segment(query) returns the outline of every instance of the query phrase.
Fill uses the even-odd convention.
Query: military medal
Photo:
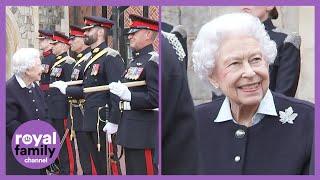
[[[62,72],[62,68],[56,68],[55,67],[56,71],[55,77],[60,77]]]
[[[100,64],[94,64],[92,68],[91,75],[96,76],[98,73]]]
[[[42,64],[43,72],[44,73],[48,73],[49,71],[49,65],[47,64]]]
[[[74,70],[71,76],[71,79],[76,80],[78,79],[80,71],[78,69],[74,69]]]
[[[133,72],[131,72],[133,67],[130,67],[127,71],[127,72],[125,76],[126,79],[130,79],[130,77],[132,73]]]
[[[135,80],[139,78],[143,70],[143,68],[139,67],[138,66],[135,74]]]
[[[62,69],[63,68],[53,68],[51,73],[50,76],[57,77],[59,77],[61,75]]]
[[[51,72],[50,76],[55,76],[56,72],[56,68],[53,68]]]
[[[130,67],[128,70],[126,75],[125,76],[126,79],[135,80],[137,80],[140,76],[144,68],[140,67]]]

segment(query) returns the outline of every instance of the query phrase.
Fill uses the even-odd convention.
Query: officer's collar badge
[[[140,52],[134,52],[134,57],[136,57],[140,55]]]
[[[76,56],[79,58],[80,58],[84,55],[81,53],[80,53]]]
[[[99,52],[100,48],[95,48],[93,51],[93,53],[95,53]]]
[[[280,117],[280,122],[283,124],[287,123],[292,124],[294,124],[294,122],[293,122],[298,115],[298,114],[293,112],[293,108],[290,106],[289,108],[285,109],[285,112],[281,111],[279,111]]]

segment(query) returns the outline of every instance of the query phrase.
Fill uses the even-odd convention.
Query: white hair
[[[25,75],[23,74],[28,70],[26,69],[30,68],[35,65],[37,57],[38,58],[40,58],[40,53],[38,49],[32,48],[20,48],[22,49],[18,49],[14,54],[12,58],[11,66],[12,70],[12,73],[21,77]]]
[[[203,80],[208,81],[208,77],[212,72],[216,61],[215,56],[223,39],[231,35],[248,35],[256,39],[260,45],[264,57],[269,64],[273,63],[277,54],[276,42],[272,41],[266,31],[264,26],[259,19],[249,14],[245,13],[233,13],[220,16],[203,25],[199,32],[197,37],[193,44],[192,58],[194,70],[197,75]],[[219,92],[213,87],[215,92]]]

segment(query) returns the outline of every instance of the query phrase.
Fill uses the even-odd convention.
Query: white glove
[[[118,125],[113,123],[107,122],[103,129],[103,131],[107,133],[109,135],[116,133],[118,129]]]
[[[66,90],[67,86],[66,82],[62,81],[56,81],[50,85],[52,86],[50,87],[55,87],[59,89],[62,94],[66,94]]]
[[[131,101],[131,93],[127,86],[123,85],[120,81],[116,82],[113,82],[109,84],[110,92],[120,97],[120,99],[127,101]]]

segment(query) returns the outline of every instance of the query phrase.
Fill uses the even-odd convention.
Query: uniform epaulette
[[[155,51],[151,51],[153,52],[147,53],[151,55],[150,59],[147,61],[152,61],[157,63],[158,65],[159,63],[159,54]]]
[[[177,55],[178,55],[178,59],[181,61],[183,61],[186,56],[186,54],[180,42],[177,37],[173,34],[164,32],[162,31],[163,36],[167,39],[168,39],[169,43],[172,45],[175,50]]]
[[[67,57],[65,62],[68,64],[72,64],[76,62],[76,60],[71,57]]]
[[[297,49],[300,49],[301,43],[301,36],[296,33],[290,33],[292,34],[288,34],[288,35],[284,41],[284,43],[290,43],[294,45]]]
[[[109,55],[115,57],[120,54],[119,53],[118,51],[113,49],[109,47],[107,49],[107,55],[106,53],[107,57]]]
[[[277,28],[272,31],[277,32],[278,32],[286,34],[287,36],[284,41],[284,43],[290,43],[294,45],[297,49],[300,49],[301,43],[301,36],[296,32],[290,32],[284,29],[278,28]]]

